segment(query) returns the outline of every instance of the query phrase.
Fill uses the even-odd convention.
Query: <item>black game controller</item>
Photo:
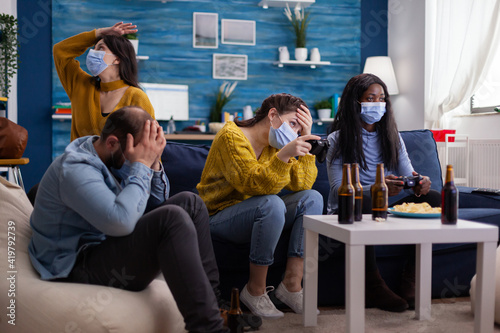
[[[403,187],[405,189],[413,188],[414,186],[418,185],[419,181],[423,179],[423,177],[419,175],[415,175],[417,176],[402,176],[398,177],[395,180],[404,182]]]
[[[310,150],[310,154],[316,155],[318,162],[323,163],[326,158],[327,152],[330,145],[329,141],[326,139],[321,139],[319,140],[306,140],[306,142],[310,143],[312,147]]]

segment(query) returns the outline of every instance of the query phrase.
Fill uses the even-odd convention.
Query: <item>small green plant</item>
[[[17,40],[18,30],[17,20],[14,16],[6,14],[0,14],[0,96],[8,97],[11,86],[11,80],[17,71],[18,67],[18,60],[19,56],[18,51],[18,38]]]
[[[224,106],[233,98],[232,94],[235,88],[236,88],[237,82],[229,83],[231,82],[224,82],[220,87],[216,98],[216,102],[210,116],[210,122],[221,122],[222,118],[222,113]]]
[[[131,33],[127,34],[122,35],[126,38],[130,40],[137,40],[138,38],[138,33]]]
[[[314,108],[317,110],[322,109],[330,109],[332,108],[332,104],[330,99],[324,99],[326,100],[322,100],[314,104]]]

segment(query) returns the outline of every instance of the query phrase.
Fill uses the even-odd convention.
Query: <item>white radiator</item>
[[[480,187],[500,189],[500,140],[496,139],[489,139],[479,140],[469,139],[469,160],[467,169],[467,149],[464,147],[448,147],[448,163],[453,165],[455,175],[455,179],[462,179],[465,181],[459,182],[455,181],[457,185],[461,185],[473,187]],[[444,182],[446,168],[445,161],[446,150],[444,142],[437,142],[438,153],[442,169]]]

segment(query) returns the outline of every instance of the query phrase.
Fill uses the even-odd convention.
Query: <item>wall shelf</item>
[[[67,120],[71,120],[72,116],[71,114],[53,114],[52,117],[52,119]]]
[[[322,118],[320,119],[315,119],[312,121],[318,125],[318,126],[322,126],[325,122],[325,124],[332,123],[334,119],[335,118]]]
[[[309,66],[313,69],[317,67],[318,66],[322,66],[329,65],[332,63],[328,61],[311,62],[313,61],[304,61],[290,60],[288,61],[277,61],[272,64],[279,66],[277,67],[292,66]]]
[[[259,6],[264,7],[262,8],[267,9],[269,7],[286,7],[287,2],[289,6],[288,7],[293,8],[297,5],[298,5],[302,8],[308,7],[309,6],[314,3],[315,3],[315,0],[263,0],[259,2]]]
[[[212,141],[215,137],[216,134],[212,133],[200,134],[194,133],[196,134],[164,134],[166,140],[177,141],[175,140],[188,141],[193,141],[191,140],[198,141]]]

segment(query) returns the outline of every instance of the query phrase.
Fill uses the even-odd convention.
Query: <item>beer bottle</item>
[[[343,172],[342,183],[338,190],[338,220],[340,224],[352,224],[354,221],[354,189],[351,183],[351,179],[350,164],[343,164]]]
[[[444,185],[441,192],[441,220],[442,224],[457,224],[458,195],[458,191],[454,183],[454,173],[452,165],[447,165],[446,177]]]
[[[362,210],[363,190],[359,177],[359,167],[357,163],[353,163],[352,165],[351,172],[351,177],[352,183],[354,190],[355,201],[354,206],[354,220],[357,221],[361,221],[362,219]]]
[[[375,184],[373,184],[371,188],[372,206],[372,219],[375,220],[378,218],[387,219],[388,199],[388,188],[385,183],[384,164],[380,163],[381,164],[377,164],[376,179]]]
[[[231,304],[230,309],[227,314],[227,323],[231,333],[241,332],[244,330],[238,330],[240,323],[242,313],[243,313],[240,307],[239,294],[239,289],[237,288],[232,288],[231,295]]]

